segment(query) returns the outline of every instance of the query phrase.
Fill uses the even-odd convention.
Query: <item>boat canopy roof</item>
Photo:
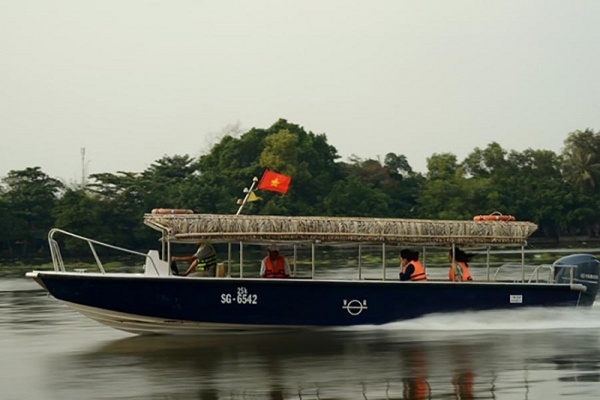
[[[383,243],[395,245],[405,244],[434,246],[463,245],[524,245],[531,234],[537,229],[537,225],[531,222],[513,221],[485,221],[481,222],[453,220],[394,219],[388,218],[293,216],[239,215],[197,214],[144,214],[144,224],[163,233],[171,242],[188,242],[205,240],[215,242],[253,242],[257,243],[274,242],[300,243],[305,242],[320,243]]]

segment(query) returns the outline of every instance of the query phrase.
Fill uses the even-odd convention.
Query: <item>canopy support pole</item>
[[[315,277],[315,244],[313,241],[311,244],[312,249],[311,253],[312,255],[311,260],[312,258],[311,275],[311,279],[314,279]]]
[[[240,278],[243,278],[243,242],[240,241],[239,243],[240,249]]]
[[[451,250],[452,252],[451,269],[452,267],[453,276],[456,276],[455,256],[456,253],[455,250],[456,247],[454,242],[452,242]]]
[[[295,277],[296,277],[297,267],[297,244],[294,244],[293,251],[293,272],[292,276]]]
[[[521,258],[522,276],[522,282],[525,282],[525,249],[523,243],[521,246]]]
[[[362,252],[362,244],[359,244],[358,247],[358,279],[361,280],[362,280],[362,264],[361,260]]]
[[[227,273],[227,277],[231,277],[231,273],[232,259],[231,261],[232,255],[232,246],[231,242],[228,242],[228,261],[227,265],[228,265]]]
[[[486,280],[489,281],[490,279],[490,265],[491,247],[489,246],[487,246],[486,259]]]
[[[385,281],[386,279],[386,246],[385,241],[382,245],[382,280]]]

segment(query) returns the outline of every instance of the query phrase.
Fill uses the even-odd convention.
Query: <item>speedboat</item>
[[[525,261],[527,240],[538,227],[533,222],[500,220],[469,221],[372,218],[197,214],[186,210],[144,213],[144,224],[157,231],[158,247],[143,253],[119,247],[59,229],[50,230],[48,237],[54,270],[28,272],[26,276],[34,280],[52,296],[73,309],[105,325],[136,334],[200,334],[221,331],[262,331],[276,329],[316,329],[381,325],[415,318],[430,314],[480,310],[517,309],[527,307],[589,307],[594,303],[598,289],[600,262],[591,254],[569,254],[552,263],[535,266],[530,274],[524,274],[529,265]],[[424,257],[436,249],[453,249],[458,246],[478,250],[486,259],[486,276],[470,282],[454,282],[447,279],[430,279],[415,282],[398,280],[397,266],[391,267],[390,253],[402,247],[420,248]],[[177,275],[169,265],[175,244],[207,241],[227,249],[227,257],[221,257],[214,277],[186,277]],[[270,279],[260,277],[244,257],[252,246],[263,246],[277,244],[291,249],[290,263],[293,271],[288,278]],[[350,277],[320,273],[320,255],[329,249],[338,247],[349,248],[358,256]],[[61,235],[88,243],[98,269],[90,272],[63,260],[59,239]],[[490,270],[495,249],[513,249],[521,254],[521,262],[512,265],[517,272],[517,278],[499,279]],[[100,256],[100,247],[140,257],[139,268],[132,272],[107,272]],[[428,271],[428,257],[421,260]]]

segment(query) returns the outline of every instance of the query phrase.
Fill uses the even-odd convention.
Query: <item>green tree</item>
[[[564,202],[568,195],[568,190],[563,182],[560,169],[561,161],[557,154],[548,150],[538,150],[528,149],[520,153],[514,151],[509,154],[507,160],[509,167],[506,173],[493,178],[503,187],[503,208],[521,220],[531,220],[537,222],[540,228],[539,232],[549,237],[559,237],[565,222],[565,206]]]
[[[471,152],[461,164],[461,166],[466,176],[470,176],[478,178],[488,178],[493,175],[498,176],[507,173],[510,168],[510,164],[507,158],[507,151],[502,148],[498,143],[492,142],[484,149],[475,148],[473,152]]]
[[[463,175],[463,169],[458,165],[456,155],[449,153],[443,153],[439,154],[435,153],[427,159],[427,169],[426,176],[429,181],[443,179],[454,179]]]
[[[353,216],[376,217],[385,217],[390,215],[390,208],[389,210],[390,199],[386,194],[361,180],[355,175],[348,175],[344,180],[335,183],[331,191],[326,197],[324,201],[325,205],[325,214],[333,216]]]
[[[53,224],[52,212],[58,196],[65,186],[56,179],[50,177],[41,171],[40,167],[35,167],[22,170],[11,170],[3,180],[6,186],[5,197],[5,204],[11,212],[9,220],[12,229],[7,240],[18,243],[22,245],[21,257],[30,254],[31,250],[40,251],[45,245],[46,234]]]
[[[495,199],[489,192],[489,182],[487,178],[473,178],[468,179],[465,175],[463,167],[458,164],[456,156],[450,153],[433,154],[427,161],[427,180],[423,186],[418,199],[418,212],[420,217],[436,219],[470,219],[476,214],[481,214],[481,208],[487,209],[487,203]]]
[[[191,206],[196,204],[195,200],[189,197],[187,192],[187,187],[194,182],[194,176],[199,174],[199,167],[197,162],[188,155],[176,155],[171,157],[166,156],[154,162],[138,177],[131,182],[135,187],[139,187],[139,200],[142,207],[145,212],[149,212],[154,208],[190,208],[195,209]]]
[[[11,258],[15,256],[15,247],[16,243],[20,243],[26,235],[27,229],[27,224],[25,220],[17,219],[11,209],[7,196],[0,192],[0,241],[1,245],[0,250]]]
[[[404,156],[388,152],[383,165],[380,160],[368,159],[364,160],[354,154],[347,163],[340,163],[340,169],[344,177],[354,176],[369,186],[372,190],[380,192],[376,197],[380,200],[386,199],[387,203],[381,206],[389,210],[389,217],[404,218],[413,216],[419,189],[423,181],[423,177],[419,174],[415,174]],[[346,210],[352,215],[353,208]]]
[[[102,222],[110,227],[112,240],[108,240],[111,244],[116,244],[122,247],[137,248],[146,243],[148,236],[148,230],[140,223],[144,213],[149,212],[143,200],[147,190],[142,184],[141,174],[120,171],[115,174],[107,173],[90,175],[90,182],[85,189],[96,196],[101,205]]]
[[[247,186],[254,176],[260,178],[266,168],[291,176],[292,183],[286,195],[265,192],[261,194],[263,201],[248,205],[248,210],[259,214],[270,213],[291,215],[308,214],[316,215],[323,212],[323,200],[333,184],[339,176],[335,161],[338,157],[335,147],[328,145],[326,135],[316,135],[311,132],[307,132],[301,127],[281,119],[267,129],[252,129],[238,138],[227,135],[205,155],[201,156],[199,162],[201,175],[210,174],[221,177],[223,189],[221,196],[233,202],[242,195],[242,189]]]
[[[99,196],[91,194],[82,189],[75,189],[71,188],[66,190],[64,194],[57,202],[53,210],[53,214],[55,219],[55,227],[83,236],[110,243],[116,244],[113,235],[112,226],[109,225],[110,211],[110,207]],[[71,252],[72,254],[89,255],[89,246],[85,242],[68,237],[58,236],[57,239],[64,242],[66,250]]]
[[[298,158],[299,152],[299,137],[290,133],[288,129],[283,129],[278,132],[265,137],[263,149],[259,157],[259,165],[263,168],[274,170],[292,176],[297,176],[297,169],[299,162]]]
[[[563,161],[563,173],[566,180],[571,183],[574,189],[580,193],[588,193],[597,191],[597,185],[600,178],[600,135],[590,130],[584,131],[577,131],[570,133],[565,141],[565,146],[562,153]]]

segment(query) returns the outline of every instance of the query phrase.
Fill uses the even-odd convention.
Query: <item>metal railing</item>
[[[499,274],[501,270],[506,269],[514,269],[516,270],[517,268],[522,271],[526,268],[534,268],[537,266],[533,265],[524,264],[516,263],[506,263],[499,266],[494,273],[492,281],[497,281],[498,274]]]
[[[546,281],[551,283],[554,282],[554,264],[542,264],[537,266],[536,266],[533,272],[532,272],[528,281],[528,284],[532,282],[534,275],[535,277],[535,281],[536,283],[540,281],[539,276],[539,271],[542,269],[548,269],[548,277]]]
[[[533,265],[527,264],[523,265],[514,263],[508,263],[499,266],[494,273],[493,280],[497,282],[497,277],[500,271],[505,268],[512,268],[516,269],[533,268],[533,270],[529,276],[529,279],[527,279],[527,283],[540,282],[540,270],[548,270],[548,278],[542,281],[550,283],[555,283],[554,274],[556,264],[547,264]],[[569,268],[569,283],[573,284],[574,275],[573,270],[578,267],[575,265],[564,265],[560,264],[559,267],[564,268]]]
[[[92,254],[95,260],[99,270],[102,274],[106,273],[103,265],[98,255],[94,246],[95,245],[119,251],[126,253],[143,257],[151,263],[157,275],[159,274],[158,269],[153,259],[147,254],[142,253],[102,242],[59,229],[55,228],[49,231],[48,235],[48,239],[54,270],[58,272],[66,272],[64,263],[58,242],[54,238],[54,234],[59,233],[86,242],[89,246]]]

